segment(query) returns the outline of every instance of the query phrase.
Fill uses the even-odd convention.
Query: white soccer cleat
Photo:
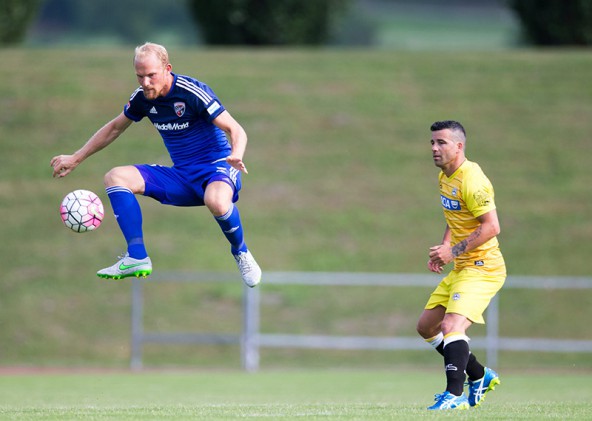
[[[262,272],[259,266],[248,249],[246,252],[239,252],[237,255],[233,255],[237,263],[238,268],[241,274],[243,280],[246,285],[252,288],[259,284],[261,280]]]
[[[142,259],[136,259],[129,257],[128,252],[125,255],[121,256],[118,262],[111,266],[98,271],[97,276],[107,279],[120,279],[133,276],[138,277],[145,277],[151,274],[152,270],[152,264],[149,257]]]

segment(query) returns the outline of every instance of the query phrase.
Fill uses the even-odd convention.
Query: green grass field
[[[209,83],[250,135],[245,161],[249,169],[239,203],[248,242],[265,271],[336,271],[417,273],[424,271],[428,247],[440,241],[444,224],[438,201],[435,169],[429,153],[429,126],[435,119],[455,118],[466,124],[469,135],[468,157],[479,162],[494,183],[502,230],[500,240],[510,274],[588,276],[592,233],[590,182],[592,90],[589,80],[592,56],[588,50],[522,50],[491,52],[403,52],[363,50],[173,49],[170,54],[175,71],[193,75]],[[78,236],[62,227],[57,209],[65,193],[78,187],[96,191],[108,205],[101,176],[113,166],[141,162],[169,163],[159,136],[147,122],[133,125],[116,143],[87,161],[66,179],[52,180],[49,160],[56,154],[73,152],[105,122],[119,113],[137,84],[131,63],[131,49],[2,49],[4,66],[0,67],[0,207],[5,223],[0,225],[0,265],[2,272],[0,307],[0,366],[125,367],[129,364],[129,283],[98,281],[95,271],[112,263],[125,246],[110,210],[99,231]],[[429,289],[346,291],[262,287],[269,293],[264,304],[264,329],[274,331],[395,335],[410,335]],[[205,209],[173,209],[140,198],[144,213],[145,237],[156,270],[234,271],[234,263],[219,229]],[[592,291],[503,291],[501,333],[522,336],[592,339],[589,325]],[[147,294],[153,312],[146,316],[150,328],[232,331],[241,325],[236,313],[241,291],[238,275],[236,284],[165,290],[150,285]],[[238,367],[236,348],[152,347],[146,353],[150,366]],[[262,367],[305,366],[362,367],[370,362],[365,353],[319,353],[278,350],[264,353]],[[503,356],[501,364],[590,370],[590,356],[541,354]],[[419,353],[375,355],[381,368],[436,360]]]
[[[489,394],[481,407],[466,411],[428,412],[425,408],[432,403],[433,394],[442,390],[442,377],[432,372],[412,371],[307,371],[297,370],[249,374],[227,371],[121,373],[74,373],[16,374],[0,376],[0,419],[73,420],[178,420],[201,419],[207,420],[250,419],[294,420],[299,419],[322,420],[459,419],[526,420],[554,419],[561,420],[587,420],[592,410],[592,403],[589,399],[592,387],[587,376],[559,374],[507,374],[502,377],[502,384]]]

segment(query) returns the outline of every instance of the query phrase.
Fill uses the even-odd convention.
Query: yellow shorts
[[[432,293],[424,309],[432,309],[439,305],[446,307],[446,313],[454,313],[462,315],[474,323],[484,324],[483,314],[492,299],[504,284],[506,275],[496,276],[484,274],[477,271],[464,269],[459,271],[452,271],[443,279]]]

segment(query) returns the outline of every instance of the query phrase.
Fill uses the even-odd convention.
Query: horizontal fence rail
[[[165,333],[145,332],[143,324],[144,304],[143,292],[144,284],[164,282],[239,282],[237,275],[219,272],[171,272],[158,272],[146,280],[136,278],[132,282],[131,335],[131,369],[142,369],[142,346],[147,343],[167,344],[238,344],[241,348],[241,364],[246,371],[256,371],[259,367],[259,350],[263,347],[274,347],[352,350],[422,350],[429,349],[420,336],[404,337],[341,336],[323,335],[268,334],[260,332],[260,296],[264,292],[260,286],[253,289],[243,286],[242,313],[242,332],[234,334],[196,333]],[[338,272],[265,272],[263,283],[273,285],[351,286],[426,287],[435,287],[443,276],[432,274],[354,273]],[[487,366],[497,367],[499,350],[518,351],[583,352],[592,352],[592,340],[580,340],[537,338],[511,338],[499,336],[499,295],[491,301],[486,314],[487,320],[485,337],[471,338],[471,347],[475,349],[486,349]],[[503,288],[540,289],[592,289],[592,277],[563,277],[509,276]]]

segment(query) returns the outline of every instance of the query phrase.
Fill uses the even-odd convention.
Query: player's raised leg
[[[242,278],[245,284],[250,287],[256,286],[261,281],[262,271],[251,253],[248,249],[244,240],[244,233],[239,211],[232,201],[234,192],[230,184],[224,181],[214,181],[207,186],[205,193],[204,202],[213,215],[231,246],[231,252],[236,262]]]
[[[138,170],[134,167],[117,167],[108,172],[105,177],[106,191],[110,200],[116,219],[127,243],[127,252],[113,265],[98,271],[97,275],[102,278],[119,279],[134,276],[149,276],[152,271],[152,264],[144,246],[142,224],[142,215],[140,207],[134,193],[141,193],[144,189],[144,181]]]

